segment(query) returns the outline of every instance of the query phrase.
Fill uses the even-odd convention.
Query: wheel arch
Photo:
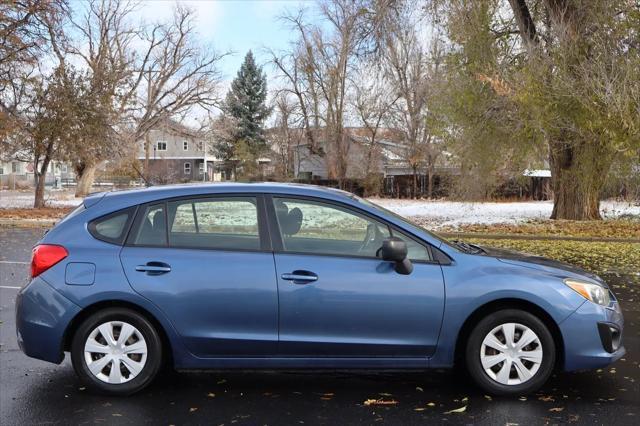
[[[454,361],[457,365],[464,361],[465,351],[465,345],[475,325],[483,318],[491,313],[506,309],[519,309],[527,312],[535,316],[542,321],[549,330],[553,338],[556,349],[556,368],[563,368],[565,356],[564,349],[564,343],[561,331],[558,325],[551,315],[538,305],[527,300],[515,298],[504,298],[491,301],[480,306],[468,316],[460,329],[456,342],[454,356]]]
[[[168,365],[173,365],[173,346],[165,329],[161,323],[151,312],[137,304],[132,302],[121,300],[107,300],[94,303],[82,309],[69,323],[64,332],[62,343],[62,351],[70,351],[73,338],[78,327],[86,318],[99,311],[108,308],[127,308],[145,317],[155,328],[161,338],[163,358]]]

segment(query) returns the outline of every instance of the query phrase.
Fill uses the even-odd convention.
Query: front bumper
[[[16,301],[16,328],[19,347],[27,356],[59,364],[64,360],[64,354],[62,346],[66,328],[75,315],[80,312],[80,307],[69,300],[40,278],[36,277],[24,288],[19,292]]]
[[[564,366],[565,371],[600,368],[607,366],[622,357],[626,352],[622,340],[624,320],[618,302],[614,301],[611,307],[606,308],[590,302],[585,301],[580,307],[559,325],[563,337],[565,353]]]

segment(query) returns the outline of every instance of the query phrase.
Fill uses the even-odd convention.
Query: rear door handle
[[[300,270],[297,270],[290,273],[283,273],[280,277],[284,280],[291,281],[295,284],[307,284],[318,280],[318,276],[313,272]]]
[[[160,262],[149,262],[145,265],[138,265],[135,269],[140,272],[145,272],[149,275],[160,275],[171,271],[171,267],[167,264]]]

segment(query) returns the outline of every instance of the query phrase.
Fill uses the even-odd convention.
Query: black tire
[[[482,319],[470,334],[466,346],[465,359],[468,372],[477,384],[484,390],[493,395],[499,396],[522,395],[531,393],[539,389],[548,379],[553,371],[556,359],[556,350],[553,337],[545,324],[537,317],[528,312],[516,309],[507,309],[492,313]],[[519,384],[502,384],[491,378],[483,368],[480,358],[480,354],[483,340],[494,328],[506,323],[519,323],[531,329],[538,337],[542,346],[543,354],[542,361],[538,370],[529,380]]]
[[[132,394],[141,390],[150,384],[156,376],[162,365],[162,342],[157,330],[145,317],[130,309],[124,308],[107,308],[91,315],[80,324],[73,337],[71,348],[71,357],[73,366],[76,373],[89,388],[103,394],[123,396]],[[84,353],[85,342],[94,329],[104,323],[111,321],[122,321],[132,325],[141,333],[147,346],[146,362],[137,376],[124,383],[116,384],[107,383],[94,376],[89,369],[85,360]]]

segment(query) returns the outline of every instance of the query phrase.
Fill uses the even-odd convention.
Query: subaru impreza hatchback
[[[302,185],[270,184],[216,184],[159,187],[93,195],[43,237],[33,250],[30,282],[20,291],[17,301],[17,332],[19,345],[26,355],[59,364],[69,351],[77,375],[96,390],[113,394],[131,394],[149,385],[165,363],[177,369],[238,368],[427,369],[464,365],[477,384],[492,394],[521,394],[537,390],[555,369],[570,370],[604,367],[626,353],[622,343],[623,320],[619,304],[606,284],[598,276],[551,260],[457,242],[450,243],[369,202],[345,192]]]

